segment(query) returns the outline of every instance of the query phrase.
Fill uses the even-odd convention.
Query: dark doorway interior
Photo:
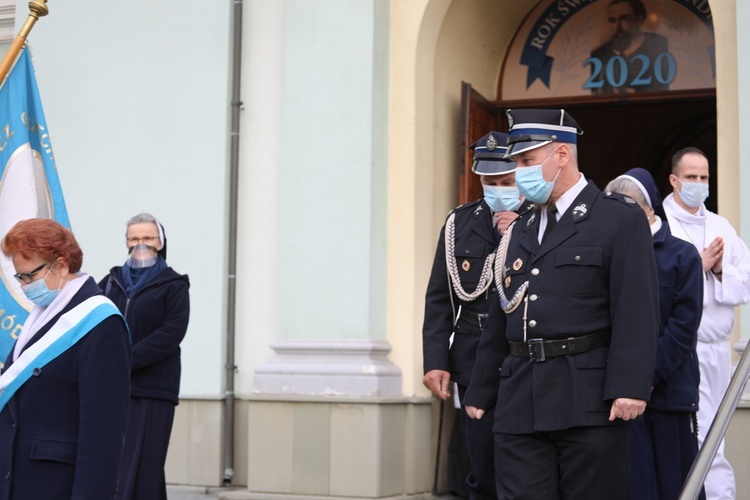
[[[584,105],[573,105],[566,108],[576,119],[585,133],[579,137],[579,165],[584,174],[602,188],[612,179],[632,167],[643,167],[652,173],[664,196],[673,191],[668,179],[671,169],[671,158],[676,151],[688,146],[693,146],[702,150],[708,157],[710,169],[710,195],[706,203],[708,209],[716,211],[717,202],[716,195],[717,159],[716,136],[716,112],[715,97],[681,101],[677,100]]]
[[[716,141],[716,101],[714,91],[685,93],[673,92],[655,93],[650,96],[614,99],[572,99],[557,101],[490,102],[474,91],[469,84],[464,83],[462,91],[463,111],[463,147],[467,146],[491,130],[507,131],[505,108],[564,108],[574,116],[585,133],[578,138],[580,167],[585,176],[602,188],[612,179],[633,167],[644,167],[652,173],[664,196],[672,191],[669,179],[672,154],[685,147],[693,146],[702,150],[708,158],[710,170],[710,195],[706,203],[708,210],[716,211],[717,152]],[[482,191],[478,176],[471,174],[471,152],[467,151],[459,183],[459,202],[464,203],[482,196]]]

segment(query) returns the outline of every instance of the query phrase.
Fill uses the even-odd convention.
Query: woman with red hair
[[[0,244],[1,251],[12,260],[21,289],[33,306],[0,374],[0,476],[6,479],[0,483],[0,500],[19,498],[69,499],[74,498],[101,499],[114,497],[117,489],[117,473],[125,432],[129,401],[131,357],[129,335],[123,319],[116,307],[103,295],[93,279],[80,271],[83,254],[71,231],[50,219],[32,219],[16,223]]]

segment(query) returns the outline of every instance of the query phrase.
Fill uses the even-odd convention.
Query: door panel
[[[459,203],[463,204],[483,197],[483,192],[479,177],[471,171],[473,160],[473,150],[467,149],[471,144],[489,132],[498,129],[498,117],[501,110],[493,103],[489,101],[476,91],[467,82],[462,82],[461,118],[462,146],[464,153],[464,160],[459,172]]]

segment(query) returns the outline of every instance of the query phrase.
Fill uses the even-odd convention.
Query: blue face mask
[[[689,182],[684,182],[677,178],[677,179],[682,185],[680,193],[680,197],[685,204],[686,205],[691,208],[698,208],[707,198],[709,194],[709,188],[708,184]]]
[[[503,186],[483,185],[484,197],[486,202],[494,212],[511,211],[515,211],[521,204],[520,194],[518,188],[514,187]]]
[[[551,182],[547,182],[544,178],[542,168],[543,164],[550,158],[557,148],[555,148],[541,164],[532,166],[524,167],[517,166],[516,171],[516,184],[521,194],[530,201],[537,203],[545,203],[549,199],[556,180],[560,172],[560,168],[555,178]]]
[[[47,306],[53,302],[60,292],[59,286],[56,290],[49,290],[46,284],[45,280],[51,271],[52,267],[50,269],[44,278],[35,281],[21,287],[22,290],[29,300],[38,306],[43,307]]]

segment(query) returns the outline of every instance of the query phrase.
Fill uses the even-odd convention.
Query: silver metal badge
[[[573,213],[574,216],[581,216],[587,213],[587,209],[586,204],[580,204],[574,208]]]
[[[624,199],[627,203],[632,204],[636,204],[636,201],[633,199],[627,196],[624,196]]]
[[[531,215],[526,225],[527,229],[532,225],[535,220],[536,216],[536,213],[535,213]]]
[[[497,145],[497,141],[491,133],[486,143],[486,146],[487,150],[492,151],[496,149]]]

